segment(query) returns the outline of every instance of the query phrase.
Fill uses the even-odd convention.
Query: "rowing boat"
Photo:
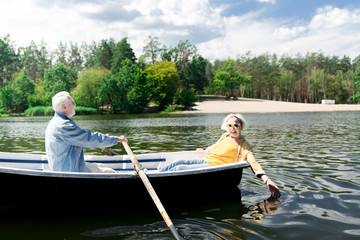
[[[85,155],[85,161],[89,163],[98,163],[118,171],[115,173],[94,173],[49,171],[46,155],[19,153],[10,153],[0,152],[0,173],[1,191],[0,204],[47,203],[59,202],[65,204],[69,202],[93,203],[106,203],[133,202],[140,199],[143,203],[151,200],[139,177],[134,170],[129,155],[105,156]],[[241,162],[197,169],[169,172],[158,172],[159,169],[179,159],[200,159],[206,156],[192,151],[172,152],[144,154],[135,155],[163,203],[175,199],[192,201],[195,197],[214,196],[221,193],[237,189],[242,177],[243,168],[248,167],[247,162]]]

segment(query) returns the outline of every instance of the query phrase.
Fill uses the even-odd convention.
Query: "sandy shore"
[[[345,104],[332,104],[334,105],[316,104],[294,103],[288,102],[274,101],[255,99],[240,98],[237,100],[230,100],[228,101],[220,99],[214,100],[207,100],[196,102],[196,106],[193,107],[193,110],[188,111],[184,111],[181,113],[261,113],[284,112],[320,112],[343,111],[360,111],[360,104],[353,104],[349,105]]]

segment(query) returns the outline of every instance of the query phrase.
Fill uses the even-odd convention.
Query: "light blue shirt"
[[[118,142],[118,138],[107,134],[103,134],[96,132],[92,132],[88,130],[84,130],[77,126],[75,122],[70,119],[64,114],[56,111],[54,116],[48,124],[45,134],[46,151],[50,170],[56,171],[73,172],[91,172],[85,165],[83,147],[108,147],[114,145]]]

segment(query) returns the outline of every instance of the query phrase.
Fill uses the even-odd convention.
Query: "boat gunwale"
[[[52,177],[75,178],[82,178],[105,179],[133,178],[137,178],[138,176],[135,171],[124,173],[97,173],[75,172],[46,171],[37,170],[5,167],[0,167],[0,173],[23,175],[33,176]],[[162,177],[183,176],[201,174],[226,170],[230,169],[245,168],[249,166],[246,162],[241,162],[237,163],[234,163],[217,166],[188,170],[165,172],[151,171],[147,171],[146,174],[149,178],[156,177]]]
[[[35,176],[67,178],[86,178],[103,179],[107,179],[138,178],[137,172],[133,171],[129,171],[125,172],[120,170],[119,172],[115,173],[98,173],[76,172],[65,172],[45,170],[32,169],[9,167],[4,167],[0,166],[0,173],[15,174],[22,175]],[[146,174],[149,178],[160,177],[169,177],[194,175],[222,171],[230,169],[245,168],[250,166],[246,161],[241,161],[243,162],[232,163],[209,167],[177,171],[160,172],[157,170],[149,170],[147,171],[144,167]],[[154,153],[140,154],[136,156],[143,156],[169,154],[191,153],[194,151],[184,151],[180,152],[164,152]],[[27,157],[32,158],[37,156],[44,157],[44,155],[31,154],[23,153],[8,153],[2,152],[2,154],[20,155],[23,157]],[[99,159],[112,159],[112,157],[108,156],[86,155],[86,157],[90,157],[89,160],[98,159],[100,163],[102,161]],[[120,155],[116,156],[113,156],[114,160],[122,158],[128,158],[128,155]]]

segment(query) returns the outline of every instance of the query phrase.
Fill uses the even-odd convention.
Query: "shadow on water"
[[[74,206],[64,205],[57,207],[41,204],[36,207],[24,206],[2,206],[0,210],[0,223],[1,239],[92,239],[96,238],[113,239],[172,239],[171,233],[155,207],[148,207],[132,205],[107,206],[94,204],[81,205],[75,201]],[[233,193],[225,195],[209,195],[202,198],[190,196],[191,201],[167,203],[165,207],[180,235],[185,239],[246,239],[250,236],[262,238],[259,234],[249,229],[248,225],[261,223],[263,216],[274,213],[280,204],[279,200],[270,198],[260,202],[255,205],[246,206],[242,203],[240,190],[236,189]]]
[[[190,207],[176,209],[172,212],[175,217],[180,216],[180,218],[174,218],[173,222],[181,236],[185,239],[247,239],[251,235],[262,238],[255,232],[243,226],[245,225],[261,222],[263,216],[268,215],[276,211],[280,202],[276,199],[267,199],[257,204],[246,207],[240,200],[226,200],[203,204],[197,203]],[[129,225],[115,226],[108,228],[95,229],[81,234],[84,236],[99,236],[108,237],[123,236],[123,239],[163,239],[172,238],[164,222],[160,221],[149,224],[141,225]],[[250,213],[250,217],[244,220],[243,215]],[[222,218],[227,215],[227,218]]]

